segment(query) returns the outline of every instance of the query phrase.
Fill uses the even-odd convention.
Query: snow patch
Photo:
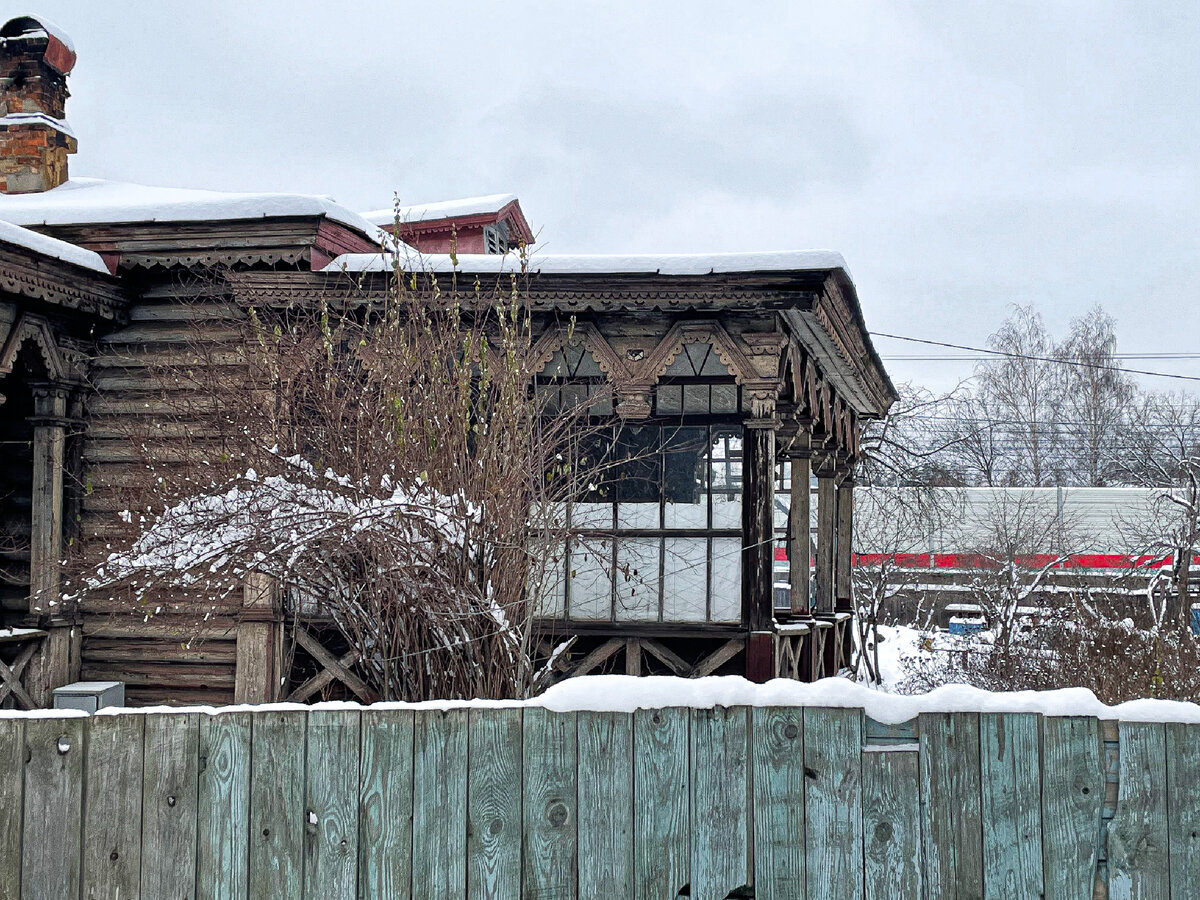
[[[514,194],[495,194],[489,195],[423,204],[392,207],[361,213],[362,217],[376,225],[384,227],[394,225],[398,214],[401,223],[414,223],[450,219],[478,215],[497,213],[505,207],[519,198]]]

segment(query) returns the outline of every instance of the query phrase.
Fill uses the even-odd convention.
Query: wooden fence
[[[5,900],[133,900],[436,898],[720,898],[1078,900],[1100,897],[1175,900],[1200,896],[1200,726],[1039,717],[1035,714],[932,713],[901,726],[882,726],[855,710],[796,707],[640,710],[636,713],[556,712],[527,707],[439,711],[377,708],[0,719],[0,899]]]

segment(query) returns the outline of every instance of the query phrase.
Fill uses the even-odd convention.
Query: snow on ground
[[[0,242],[12,244],[88,269],[106,274],[110,274],[106,265],[97,253],[70,243],[43,235],[0,218]],[[0,217],[4,212],[4,207],[0,204]]]

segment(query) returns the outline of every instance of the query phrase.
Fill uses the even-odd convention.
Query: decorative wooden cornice
[[[20,296],[75,310],[100,319],[119,320],[124,316],[128,301],[124,288],[116,279],[23,249],[4,247],[0,249],[0,290]]]

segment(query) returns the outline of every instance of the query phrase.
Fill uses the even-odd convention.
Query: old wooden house
[[[641,445],[654,475],[632,490],[572,511],[601,552],[574,559],[568,543],[537,624],[545,649],[567,646],[554,663],[562,677],[604,671],[813,679],[845,665],[850,651],[852,479],[862,421],[884,415],[895,395],[866,331],[855,288],[838,253],[818,252],[609,257],[531,255],[529,299],[539,323],[537,391],[588,395],[589,385],[608,384],[612,398],[590,412]],[[68,177],[67,158],[77,145],[63,114],[74,52],[64,34],[24,16],[0,28],[0,384],[3,464],[0,468],[0,697],[18,705],[46,704],[51,687],[80,679],[125,681],[131,704],[308,698],[333,681],[370,700],[278,595],[252,585],[206,614],[205,641],[188,645],[170,611],[149,620],[97,602],[67,612],[59,603],[62,556],[73,541],[103,541],[120,506],[114,488],[134,475],[121,423],[154,408],[146,373],[154,360],[179,352],[179,326],[194,313],[179,297],[180,273],[218,264],[236,272],[256,297],[285,303],[316,294],[353,271],[367,288],[383,290],[389,273],[378,252],[383,213],[367,218],[320,197],[154,188]],[[437,251],[448,232],[474,241],[456,264],[467,275],[494,273],[514,264],[506,243],[533,238],[515,197],[428,208],[404,235]],[[276,651],[288,628],[321,672],[298,685]],[[776,546],[792,547],[787,575],[775,572]],[[621,565],[641,573],[633,584],[612,574]],[[680,433],[697,451],[670,453]],[[450,260],[434,254],[422,263],[435,269]],[[785,517],[777,514],[776,496],[789,498]]]

